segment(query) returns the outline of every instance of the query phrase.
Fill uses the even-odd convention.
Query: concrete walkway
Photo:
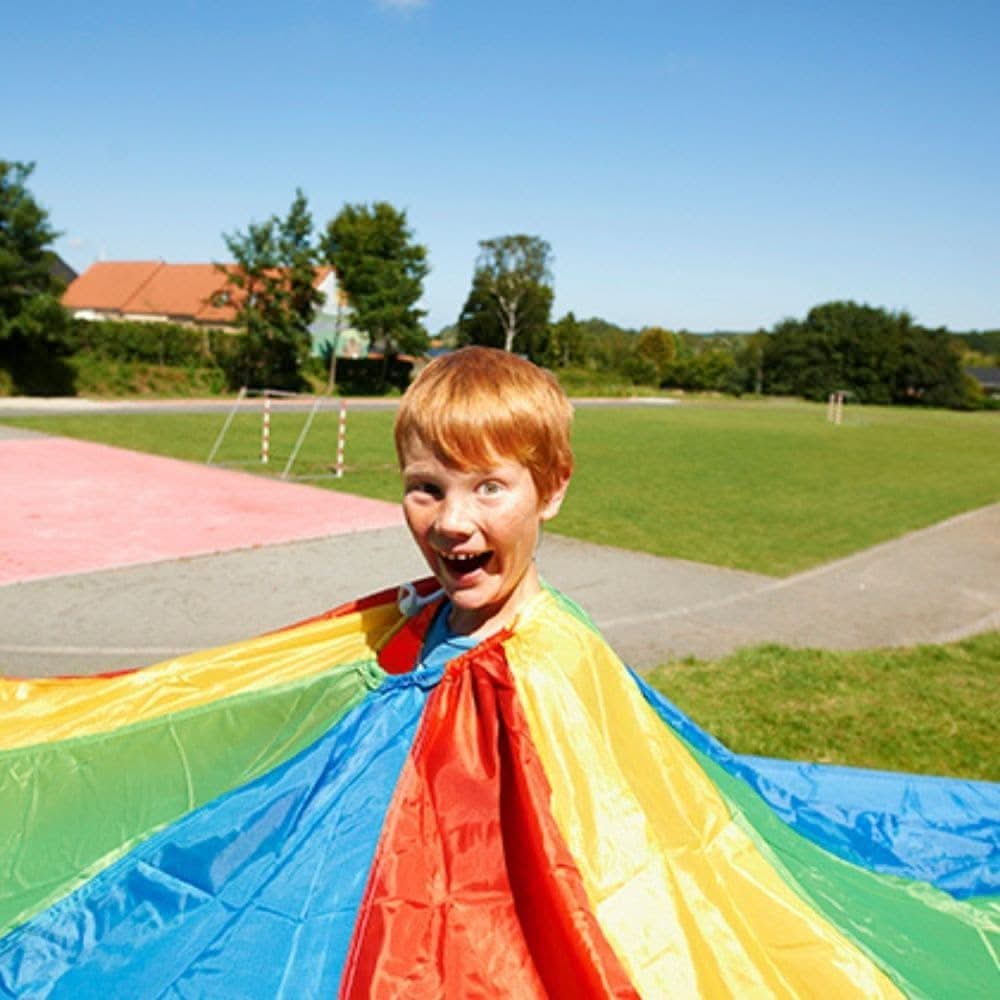
[[[681,655],[716,656],[749,644],[768,642],[842,649],[947,641],[1000,626],[1000,503],[813,570],[781,580],[678,560],[658,558],[547,535],[538,556],[543,576],[587,608],[624,659],[642,669]],[[396,527],[99,572],[0,586],[0,668],[7,674],[25,676],[97,671],[151,663],[188,650],[221,644],[284,625],[368,592],[426,573],[404,527]]]
[[[745,578],[746,587],[727,593],[721,590],[704,600],[692,592],[680,600],[665,600],[659,609],[640,608],[618,616],[614,611],[602,617],[602,626],[626,657],[632,656],[636,665],[645,666],[671,656],[715,657],[754,643],[775,642],[791,646],[847,649],[949,642],[983,631],[1000,628],[1000,503],[952,519],[785,579]]]

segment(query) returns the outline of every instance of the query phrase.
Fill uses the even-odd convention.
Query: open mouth
[[[449,574],[457,577],[469,574],[486,566],[492,554],[490,549],[480,553],[472,554],[438,554],[440,561]]]

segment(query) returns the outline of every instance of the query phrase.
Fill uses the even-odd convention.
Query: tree
[[[831,391],[850,390],[861,403],[921,402],[958,407],[969,404],[958,355],[946,330],[927,330],[915,324],[909,315],[848,301],[826,303],[812,308],[803,321],[786,320],[775,327],[764,348],[763,365],[768,393],[788,393],[818,400],[826,399]]]
[[[322,256],[337,270],[339,282],[349,298],[355,324],[369,334],[374,342],[382,342],[387,354],[400,350],[406,353],[419,353],[427,347],[428,337],[422,322],[425,312],[415,306],[423,294],[423,281],[429,271],[426,247],[415,242],[404,212],[385,202],[346,205],[328,225],[321,241]]]
[[[66,351],[65,339],[69,320],[59,301],[59,286],[52,274],[50,245],[58,235],[48,222],[48,213],[36,202],[27,185],[35,164],[0,160],[0,362],[11,373],[15,386],[28,393],[72,391],[72,374],[60,358]]]
[[[508,335],[497,307],[490,276],[481,270],[474,274],[471,290],[458,319],[458,342],[460,346],[472,344],[507,349]],[[527,288],[519,303],[516,348],[537,363],[545,362],[549,353],[549,319],[553,298],[552,289],[544,285],[537,285]]]
[[[747,377],[745,386],[758,396],[763,393],[764,379],[764,360],[767,341],[767,331],[759,329],[747,339],[739,359],[740,364]]]
[[[261,223],[251,222],[246,231],[223,236],[235,265],[220,267],[237,290],[238,321],[245,331],[238,362],[238,376],[244,384],[295,389],[301,386],[300,366],[310,347],[309,328],[321,296],[315,287],[317,253],[312,243],[312,220],[304,194],[298,189],[286,217],[273,216]]]
[[[957,409],[969,408],[977,402],[978,387],[970,384],[970,380],[964,375],[960,352],[946,328],[928,329],[915,325],[907,330],[901,340],[891,388],[893,401],[904,403],[920,403]]]
[[[547,242],[536,236],[517,234],[480,241],[472,290],[462,315],[472,321],[477,313],[487,308],[493,311],[503,339],[501,345],[505,351],[514,350],[515,340],[528,356],[541,352],[554,294],[551,287],[551,248]],[[466,322],[469,333],[475,332],[476,323]],[[467,342],[482,343],[479,339]]]
[[[306,337],[322,297],[316,286],[316,265],[320,254],[313,243],[313,223],[306,199],[301,190],[297,189],[295,197],[287,215],[283,220],[277,220],[277,243],[279,267],[285,269],[287,280],[286,304],[293,320]]]
[[[676,357],[677,351],[674,334],[662,327],[645,327],[640,333],[636,347],[637,354],[652,365],[659,379],[663,379],[670,365]]]
[[[584,351],[587,365],[595,370],[624,372],[635,352],[636,334],[634,330],[623,328],[601,318],[593,317],[579,322],[584,334]]]
[[[576,318],[574,312],[569,312],[551,326],[549,333],[548,358],[550,364],[561,367],[584,364],[587,360],[586,347],[586,336],[584,327]]]

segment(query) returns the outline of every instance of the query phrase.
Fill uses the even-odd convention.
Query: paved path
[[[549,534],[542,543],[538,561],[546,578],[584,604],[626,661],[646,668],[678,655],[716,656],[751,643],[769,642],[842,649],[947,641],[1000,625],[1000,507],[999,503],[820,568],[781,580],[583,543]],[[220,644],[286,624],[357,596],[424,573],[423,565],[404,528],[397,527],[0,587],[0,662],[5,673],[23,676],[94,671],[154,662],[185,650]]]
[[[167,399],[95,400],[79,397],[0,397],[0,417],[42,416],[60,414],[168,413],[172,412],[210,414],[215,413],[222,418],[234,405],[234,399]],[[680,405],[680,400],[670,397],[637,397],[611,397],[573,398],[573,407],[639,407]],[[341,397],[305,397],[298,398],[270,398],[270,409],[294,412],[310,411],[314,406],[321,411],[339,410]],[[373,397],[345,397],[350,409],[393,410],[399,406],[399,398]],[[249,411],[263,408],[263,397],[247,397],[239,404],[241,409]]]
[[[637,665],[650,663],[643,649],[671,655],[719,656],[752,643],[778,642],[789,646],[846,649],[948,642],[1000,626],[1000,503],[952,519],[785,579],[758,579],[741,591],[665,602],[659,609],[605,616],[602,625],[610,635],[618,635],[622,651],[633,649]]]
[[[1000,626],[1000,504],[994,504],[802,574],[778,579],[588,544],[547,534],[538,557],[543,575],[586,607],[626,661],[646,668],[678,655],[716,656],[752,643],[773,642],[840,649],[946,641]],[[22,676],[95,671],[150,663],[184,651],[228,642],[309,616],[356,596],[425,574],[423,565],[403,526],[394,526],[207,554],[0,585],[0,672]],[[1,434],[12,444],[27,437]],[[306,489],[274,482],[274,489]]]

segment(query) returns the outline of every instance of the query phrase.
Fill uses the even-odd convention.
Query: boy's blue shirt
[[[420,655],[420,665],[425,668],[443,668],[451,660],[476,646],[479,640],[472,637],[458,634],[452,631],[448,623],[448,619],[452,604],[446,600],[440,607],[425,636]]]

